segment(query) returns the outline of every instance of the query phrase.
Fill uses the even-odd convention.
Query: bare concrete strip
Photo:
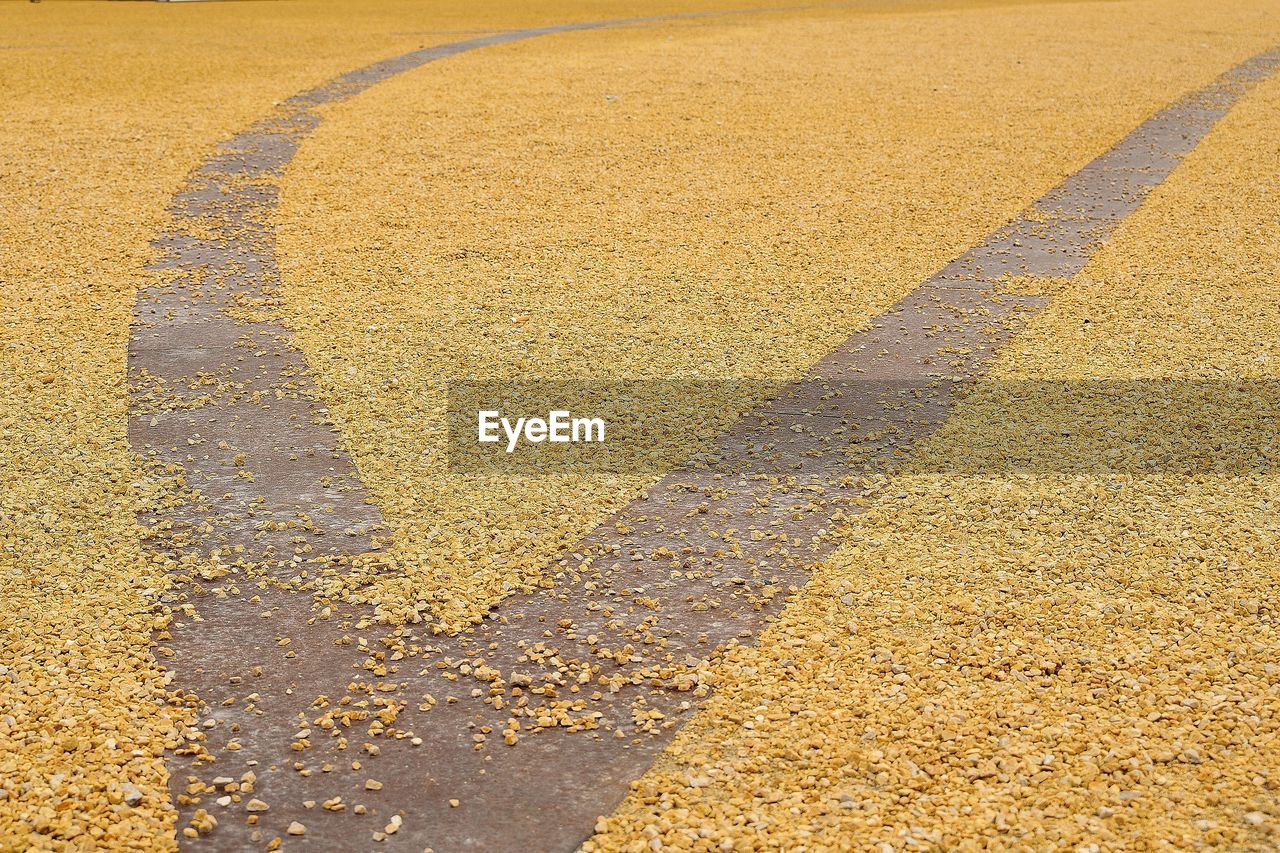
[[[130,437],[160,460],[183,466],[205,503],[176,512],[180,542],[220,552],[215,591],[192,592],[200,619],[179,619],[169,640],[177,683],[193,703],[205,703],[207,741],[174,757],[172,789],[186,821],[204,830],[203,846],[236,850],[281,839],[326,849],[364,849],[376,839],[397,850],[571,850],[590,834],[595,817],[612,809],[708,692],[700,674],[705,661],[737,642],[748,642],[781,607],[788,590],[804,583],[809,565],[833,551],[832,523],[861,511],[858,470],[879,470],[946,419],[959,385],[983,373],[996,352],[1046,300],[999,292],[1005,275],[1068,276],[1080,271],[1094,251],[1248,88],[1280,66],[1280,49],[1257,56],[1154,116],[999,231],[939,272],[727,433],[710,462],[673,473],[563,557],[553,587],[508,600],[472,631],[445,639],[408,625],[389,636],[364,613],[310,594],[315,569],[300,558],[362,553],[379,521],[305,380],[304,364],[269,314],[277,275],[269,214],[275,203],[274,178],[319,119],[311,108],[358,92],[391,75],[464,50],[541,34],[616,25],[608,22],[503,34],[415,52],[350,74],[287,101],[280,115],[233,139],[197,174],[175,204],[182,232],[161,237],[172,282],[140,300],[133,363],[140,389]],[[294,820],[306,827],[305,837],[285,835]],[[246,813],[254,797],[270,808]]]

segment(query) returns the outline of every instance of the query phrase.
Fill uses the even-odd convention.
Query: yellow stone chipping
[[[449,381],[472,379],[788,379],[1167,103],[1280,40],[1280,9],[1272,1],[843,3],[562,34],[467,53],[408,72],[332,107],[281,178],[277,252],[284,287],[269,310],[289,328],[387,526],[385,554],[355,569],[347,595],[395,623],[425,616],[440,633],[461,629],[513,592],[548,582],[547,562],[661,475],[658,468],[537,478],[471,476],[447,468],[443,408]],[[706,670],[713,696],[614,814],[601,817],[585,850],[962,849],[1274,849],[1280,845],[1280,648],[1274,605],[1280,501],[1275,457],[1254,452],[1261,411],[1278,400],[1240,381],[1275,379],[1280,363],[1279,80],[1247,96],[1076,278],[1010,285],[1055,296],[940,432],[890,476],[870,483],[869,510],[840,528],[841,546],[754,646],[739,646]],[[196,736],[194,715],[170,695],[162,631],[174,561],[148,540],[140,516],[176,501],[176,483],[146,465],[129,445],[126,366],[131,312],[174,192],[213,149],[292,95],[382,58],[499,29],[741,6],[728,0],[556,0],[534,3],[289,2],[0,4],[0,628],[0,849],[169,849],[217,823],[207,812],[179,831],[164,757]],[[663,440],[697,450],[751,400],[728,384],[708,412],[673,406]],[[1185,407],[1118,410],[1106,384],[1198,380]],[[1179,469],[1177,456],[1213,429],[1220,469]],[[1112,432],[1080,430],[1081,411],[1096,414]],[[1122,437],[1158,433],[1158,453]],[[316,825],[290,824],[286,848]],[[406,837],[396,815],[381,835]]]
[[[1274,590],[1280,578],[1280,497],[1274,427],[1275,389],[1280,296],[1272,285],[1280,257],[1276,209],[1280,82],[1272,80],[1239,105],[1074,281],[1055,284],[1056,300],[1003,354],[996,369],[904,471],[878,485],[872,509],[848,527],[846,545],[821,567],[756,648],[741,647],[714,674],[716,695],[613,816],[602,820],[589,849],[947,849],[1274,849],[1280,839],[1280,665]],[[1194,378],[1204,398],[1186,406],[1119,406],[1103,380],[1135,380],[1127,388]],[[1223,472],[1170,464],[1201,442],[1207,422],[1217,424]],[[1065,390],[1019,399],[1018,380],[1046,380]],[[1161,439],[1154,447],[1132,444],[1124,431],[1135,427]],[[1115,427],[1100,443],[1083,431],[1100,423]]]
[[[891,15],[850,9],[686,22],[560,36],[471,53],[403,75],[326,112],[326,122],[294,160],[283,182],[280,237],[287,319],[391,529],[391,548],[358,598],[379,601],[393,619],[413,615],[421,601],[447,630],[463,625],[513,590],[538,582],[548,559],[586,533],[662,472],[649,467],[614,475],[479,478],[449,469],[444,409],[450,380],[791,378],[933,272],[1103,150],[1156,109],[1269,44],[1254,26],[1262,7],[1241,7],[1216,36],[1186,37],[1191,6],[1155,18],[1148,4],[1053,4]],[[744,404],[727,391],[686,409],[673,399],[660,427],[694,447],[725,428]],[[1064,28],[1088,34],[1090,61],[1079,64]]]

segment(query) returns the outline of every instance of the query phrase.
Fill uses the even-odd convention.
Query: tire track
[[[707,694],[706,663],[737,642],[749,642],[807,575],[807,566],[833,551],[832,522],[859,512],[861,490],[846,453],[856,445],[865,470],[878,470],[945,420],[959,386],[985,372],[996,352],[1048,300],[1000,292],[1006,275],[1071,277],[1243,94],[1280,65],[1280,49],[1258,55],[1156,114],[1000,230],[934,275],[725,434],[709,464],[673,472],[562,558],[553,587],[507,599],[483,623],[456,637],[433,637],[412,624],[388,634],[371,616],[325,596],[326,585],[358,555],[374,549],[380,519],[306,377],[305,365],[276,316],[278,278],[271,221],[281,172],[320,119],[314,108],[353,96],[392,75],[468,50],[548,34],[679,18],[687,15],[517,30],[425,49],[369,66],[287,100],[276,114],[224,143],[174,200],[175,229],[157,239],[166,282],[140,295],[130,362],[136,393],[129,438],[153,460],[184,472],[199,497],[160,518],[173,548],[207,554],[209,563],[185,586],[186,608],[159,640],[172,648],[175,683],[205,719],[173,758],[171,787],[186,833],[219,850],[285,840],[335,849],[363,848],[374,838],[398,849],[571,849],[590,835],[595,817],[612,809]],[[307,828],[305,837],[286,834],[294,820]]]

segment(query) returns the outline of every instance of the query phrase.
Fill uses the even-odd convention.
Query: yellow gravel
[[[439,381],[453,376],[562,375],[589,363],[592,375],[788,376],[1162,104],[1269,43],[1278,31],[1270,5],[1122,2],[885,15],[836,9],[569,35],[462,56],[403,76],[335,109],[287,175],[281,227],[288,314],[394,533],[393,558],[406,571],[379,589],[393,603],[431,597],[446,626],[458,625],[513,588],[537,579],[541,560],[631,494],[645,477],[467,485],[439,475]],[[661,831],[660,797],[704,803],[686,819],[712,843],[738,835],[769,847],[843,822],[893,841],[914,825],[952,840],[1008,822],[1034,843],[1071,835],[1133,840],[1154,822],[1170,834],[1234,832],[1230,846],[1266,845],[1273,811],[1267,582],[1275,581],[1270,512],[1270,478],[1186,483],[1128,478],[1114,494],[1095,480],[991,481],[920,476],[886,487],[908,495],[866,517],[761,651],[735,653],[714,704],[606,827],[601,847]],[[150,646],[167,567],[145,550],[134,513],[164,498],[126,444],[125,358],[130,311],[170,194],[218,141],[269,112],[274,102],[367,62],[486,29],[636,14],[635,3],[471,4],[364,2],[355,16],[339,3],[167,4],[0,4],[0,388],[0,848],[173,846],[173,819],[162,757],[189,721],[167,698]],[[1256,97],[1060,303],[1008,363],[1056,377],[1089,354],[1106,376],[1147,364],[1243,372],[1273,334],[1264,271],[1275,269],[1274,160],[1275,85]],[[968,787],[921,781],[906,762],[960,776],[958,749],[937,750],[933,723],[953,716],[957,738],[1006,765]],[[1028,682],[1008,675],[1002,694],[974,671],[936,672],[923,646],[937,642],[1006,673],[1020,659]],[[1081,546],[1067,562],[1059,530],[1027,514],[1047,497],[1095,522],[1060,526]],[[1073,820],[1071,806],[1093,780],[1115,785],[1115,815]],[[833,647],[784,674],[779,657],[792,636]],[[1148,541],[1176,534],[1185,562],[1172,566]],[[1085,338],[1073,321],[1084,310],[1109,333]],[[1041,692],[1031,662],[1065,673]],[[919,673],[890,692],[877,671]],[[658,2],[644,12],[736,5]],[[945,508],[959,489],[982,513]],[[1017,783],[1013,756],[1042,785]],[[1191,241],[1203,256],[1167,263]],[[956,621],[936,640],[936,612]],[[940,443],[965,442],[964,420]],[[816,717],[780,712],[798,701]],[[945,677],[962,687],[926,693]]]
[[[126,443],[125,359],[130,310],[150,254],[147,243],[164,224],[167,199],[217,142],[271,111],[272,103],[360,65],[471,31],[635,14],[628,3],[473,5],[366,2],[355,16],[328,2],[206,4],[0,3],[0,212],[0,573],[0,849],[137,843],[171,846],[173,819],[161,753],[180,734],[181,712],[166,710],[162,669],[152,660],[150,630],[167,577],[164,566],[144,553],[134,512],[158,500],[158,484],[146,479]]]
[[[1067,475],[1091,451],[1084,434],[1049,446],[1029,471],[1002,474],[999,468],[1030,448],[1016,435],[1020,424],[1077,432],[1089,424],[1040,398],[1015,400],[1002,380],[1194,377],[1220,383],[1208,406],[1147,411],[1160,440],[1203,435],[1204,421],[1229,437],[1225,424],[1254,414],[1227,391],[1227,378],[1276,379],[1280,300],[1273,281],[1280,262],[1280,224],[1276,219],[1280,81],[1271,80],[1240,104],[1075,281],[1057,285],[1058,298],[1004,354],[994,374],[925,449],[918,467],[882,484],[872,510],[849,526],[848,539],[754,649],[739,648],[716,673],[718,693],[613,816],[599,823],[595,849],[849,849],[1166,849],[1172,848],[1275,849],[1280,842],[1280,689],[1275,585],[1280,578],[1280,493],[1274,448],[1266,465],[1246,474],[1185,476],[1142,467],[1154,458],[1117,439],[1111,464]],[[1079,382],[1072,397],[1105,421],[1110,403]],[[969,447],[993,447],[980,462],[965,461]],[[1007,459],[994,439],[1011,437]]]
[[[446,470],[443,396],[451,378],[789,377],[1166,103],[1269,43],[1257,25],[1262,3],[1208,13],[1192,4],[1125,3],[1020,6],[887,15],[850,9],[742,17],[563,35],[472,53],[411,72],[326,111],[327,122],[300,152],[283,180],[280,241],[288,320],[392,530],[392,547],[366,596],[400,617],[423,601],[446,629],[473,619],[511,590],[537,581],[547,558],[585,533],[659,472],[644,470],[627,477],[481,478]],[[666,421],[691,444],[722,429],[735,400],[721,398],[720,409]]]

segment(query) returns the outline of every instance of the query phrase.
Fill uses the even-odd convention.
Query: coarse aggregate
[[[336,108],[285,179],[281,245],[286,313],[367,482],[394,529],[386,577],[372,579],[380,601],[427,601],[446,630],[470,621],[510,590],[538,581],[541,564],[656,475],[466,484],[439,476],[439,377],[604,375],[788,377],[1165,102],[1266,45],[1278,28],[1267,4],[1119,3],[992,7],[904,15],[831,10],[566,36],[557,45],[497,47],[403,76]],[[1053,482],[1059,515],[1085,509],[1112,536],[1107,508],[1141,514],[1119,526],[1129,538],[1171,523],[1180,573],[1168,577],[1170,545],[1092,543],[1077,520],[1037,534],[1027,507],[1047,494],[1038,482],[920,477],[886,487],[898,497],[866,516],[760,650],[739,649],[721,671],[719,697],[593,843],[838,845],[851,835],[949,846],[1011,824],[1009,844],[1088,838],[1131,844],[1151,828],[1177,842],[1267,847],[1273,821],[1268,584],[1275,581],[1270,529],[1243,512],[1271,512],[1268,476],[1207,482],[1170,479]],[[0,8],[0,85],[5,113],[0,221],[0,627],[0,847],[172,847],[175,834],[162,754],[187,738],[188,710],[170,705],[150,633],[169,619],[160,602],[173,564],[147,545],[135,515],[172,499],[168,486],[128,451],[125,354],[131,307],[172,192],[218,141],[269,112],[275,101],[369,61],[476,30],[636,14],[635,4],[364,4],[357,18],[330,2],[281,4],[10,4]],[[1277,96],[1272,85],[1225,131],[1199,187],[1184,188],[1076,281],[1007,368],[1058,378],[1088,355],[1114,376],[1162,365],[1226,377],[1266,363],[1256,343],[1272,333],[1262,274],[1275,260],[1261,138]],[[980,767],[967,805],[954,784],[937,793],[921,779],[948,779],[957,750],[902,753],[937,715],[919,705],[947,709],[975,751],[1022,737],[1030,749],[1105,731],[1110,751],[1042,759],[1027,804],[1014,766]],[[1009,693],[969,689],[959,710],[909,676],[939,613],[978,635],[966,648],[1005,669]],[[864,781],[835,813],[810,739]],[[1162,667],[1179,686],[1153,721],[1143,683]],[[1098,778],[1117,801],[1075,821],[1071,809]],[[798,656],[788,670],[777,655],[798,638],[849,652]],[[1082,542],[1065,568],[1040,552],[1067,532]],[[668,830],[662,799],[700,803]],[[982,504],[988,508],[963,526],[947,496]],[[1047,622],[1051,608],[1076,615],[1094,634]],[[984,706],[997,725],[985,735],[963,728]],[[900,684],[882,703],[872,660]],[[1082,339],[1072,307],[1109,331]],[[1149,244],[1179,258],[1176,288]],[[1080,692],[1088,667],[1105,668],[1087,701]],[[836,748],[842,718],[867,724]],[[723,426],[712,417],[691,427],[691,442]],[[964,420],[937,446],[964,446]],[[1218,301],[1195,302],[1197,274]],[[1060,692],[1041,695],[1028,683],[1049,678]],[[1133,743],[1138,730],[1172,756]],[[1012,518],[1030,532],[1009,543]]]
[[[683,22],[565,35],[471,53],[403,75],[325,112],[326,122],[300,151],[283,179],[279,236],[286,318],[392,532],[390,547],[354,597],[376,601],[393,619],[426,615],[447,631],[473,620],[511,591],[542,581],[545,564],[663,473],[653,468],[524,478],[475,476],[450,468],[444,411],[450,380],[789,378],[1163,105],[1269,44],[1264,5],[1209,11],[1194,5],[1085,3],[868,13],[858,8]],[[725,428],[745,403],[736,389],[701,386],[707,399],[646,401],[647,413],[693,450]]]
[[[0,849],[173,845],[173,816],[162,753],[180,742],[188,712],[167,706],[166,673],[152,655],[152,628],[168,619],[160,603],[171,566],[146,548],[136,515],[173,499],[166,483],[143,468],[126,443],[126,354],[131,308],[154,255],[148,243],[165,225],[167,199],[217,142],[266,114],[278,100],[371,61],[474,31],[634,14],[637,7],[625,3],[529,4],[362,3],[357,16],[333,2],[176,4],[67,2],[0,4],[0,212],[0,573]],[[674,9],[675,5],[646,3],[644,12]],[[692,1],[678,8],[716,8]]]
[[[755,648],[739,648],[715,671],[716,694],[614,815],[601,820],[589,849],[1200,849],[1271,850],[1280,842],[1280,690],[1275,585],[1280,575],[1280,495],[1273,425],[1280,301],[1272,285],[1280,254],[1280,225],[1275,218],[1278,82],[1272,79],[1241,102],[1073,281],[1045,282],[1056,299],[1003,353],[995,368],[913,461],[880,484],[872,508],[843,531],[848,543],[823,565]],[[1021,396],[1011,392],[1033,379],[1061,385],[1061,395]],[[1155,388],[1137,407],[1125,407],[1112,388]],[[1198,394],[1190,405],[1159,406],[1191,379]],[[1214,461],[1191,458],[1204,447],[1214,447]]]

